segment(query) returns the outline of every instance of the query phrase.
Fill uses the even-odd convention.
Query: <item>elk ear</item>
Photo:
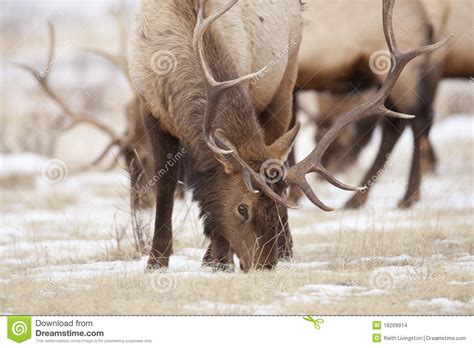
[[[296,122],[294,127],[284,134],[268,147],[269,152],[275,156],[282,161],[286,161],[292,149],[301,125],[300,122]]]

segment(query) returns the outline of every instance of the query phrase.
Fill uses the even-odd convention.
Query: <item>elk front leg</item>
[[[360,184],[360,186],[367,186],[367,189],[362,192],[358,192],[345,204],[345,209],[356,209],[362,206],[366,203],[371,187],[370,182],[374,182],[374,178],[378,179],[381,174],[380,170],[384,167],[394,147],[401,135],[405,127],[406,123],[405,121],[396,119],[382,121],[382,139],[379,151],[374,161],[372,166]]]
[[[156,205],[155,228],[152,246],[147,266],[147,269],[157,269],[169,266],[169,258],[172,253],[172,216],[175,192],[179,176],[179,164],[175,162],[171,165],[166,161],[169,161],[169,154],[176,155],[180,149],[180,144],[179,140],[160,128],[160,122],[150,114],[145,117],[145,124],[151,141],[155,163],[155,168],[156,190],[157,194],[156,199]]]

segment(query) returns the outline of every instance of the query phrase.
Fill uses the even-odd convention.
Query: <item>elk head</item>
[[[206,19],[203,15],[203,1],[200,0],[197,21],[194,33],[193,47],[202,72],[206,93],[206,102],[203,120],[203,134],[207,145],[222,164],[225,170],[216,172],[213,178],[206,177],[200,182],[206,191],[205,197],[199,198],[205,219],[211,228],[210,234],[217,233],[227,241],[222,255],[227,254],[230,249],[236,253],[244,270],[256,268],[271,268],[277,264],[279,239],[288,232],[287,208],[293,208],[287,201],[285,191],[291,185],[299,186],[313,204],[326,211],[332,210],[321,201],[312,190],[305,175],[312,172],[319,174],[334,186],[345,190],[358,191],[365,188],[347,185],[337,180],[321,163],[321,159],[328,147],[347,125],[365,118],[378,115],[400,118],[412,118],[413,116],[398,113],[387,109],[384,104],[404,67],[410,61],[421,54],[432,51],[444,44],[446,40],[440,43],[424,47],[405,53],[400,52],[394,37],[392,25],[393,0],[384,0],[383,20],[385,36],[393,58],[392,67],[383,85],[374,98],[340,116],[312,152],[304,159],[290,168],[286,168],[284,163],[299,129],[299,124],[285,134],[273,144],[266,146],[263,140],[262,132],[256,131],[254,135],[246,133],[246,144],[237,146],[231,139],[235,139],[235,135],[228,134],[216,126],[216,116],[222,113],[223,106],[220,102],[225,91],[238,86],[260,74],[261,71],[229,81],[219,82],[215,80],[206,62],[203,47],[203,39],[206,29],[218,18],[230,9],[239,0],[234,0]],[[237,115],[231,116],[243,119],[257,118],[248,101],[231,110],[239,110]],[[239,96],[244,99],[247,97],[240,92]],[[277,166],[271,159],[280,161]]]

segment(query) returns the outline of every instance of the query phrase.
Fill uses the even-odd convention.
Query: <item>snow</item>
[[[287,301],[294,302],[304,302],[308,303],[315,302],[323,304],[327,304],[344,300],[353,297],[358,297],[381,296],[387,293],[386,291],[377,289],[370,290],[364,287],[343,285],[323,284],[309,284],[299,288],[295,293],[286,293],[284,292],[279,295]]]
[[[42,156],[30,153],[21,153],[17,154],[0,154],[0,179],[5,179],[10,177],[23,176],[29,176],[41,174],[43,166],[48,159]]]
[[[123,247],[131,246],[130,209],[128,198],[128,180],[124,171],[120,169],[110,172],[91,172],[76,173],[71,169],[66,180],[52,185],[41,178],[42,168],[47,158],[29,153],[1,155],[0,180],[22,177],[33,177],[33,187],[2,186],[3,201],[0,232],[0,268],[23,270],[9,273],[7,278],[0,280],[3,285],[25,275],[33,285],[37,282],[55,282],[77,288],[77,282],[109,275],[115,276],[144,274],[147,257],[134,260],[107,261],[109,251],[116,251],[115,231],[121,228],[129,234],[121,242]],[[316,235],[312,243],[305,245],[295,245],[295,250],[316,255],[326,255],[335,244],[327,242],[337,233],[352,233],[359,236],[368,229],[377,231],[383,237],[389,233],[396,236],[400,230],[429,230],[466,228],[466,222],[459,219],[439,219],[433,212],[445,210],[447,205],[454,212],[474,208],[474,192],[465,188],[474,165],[452,154],[448,161],[441,161],[438,175],[424,178],[422,202],[406,212],[393,208],[403,191],[404,174],[398,166],[389,169],[375,187],[367,206],[356,212],[337,211],[329,214],[318,211],[305,199],[301,209],[289,212],[294,236],[301,239]],[[297,262],[280,262],[276,272],[313,272],[322,276],[354,278],[354,269],[372,266],[372,262],[384,266],[367,270],[368,274],[387,273],[393,281],[393,289],[379,289],[369,284],[307,284],[290,291],[277,290],[278,300],[270,304],[209,302],[201,301],[186,305],[187,309],[198,312],[223,313],[279,314],[279,302],[328,304],[365,297],[376,297],[400,291],[413,280],[429,280],[432,270],[429,266],[434,261],[440,270],[457,276],[446,285],[451,287],[472,286],[474,274],[474,256],[470,254],[428,254],[422,258],[406,251],[383,255],[368,253],[344,260],[349,270],[334,270],[331,266],[334,260],[296,255]],[[189,196],[183,201],[177,201],[173,214],[174,224],[175,252],[171,258],[169,271],[143,275],[159,285],[162,279],[197,278],[213,279],[224,276],[200,265],[208,243],[204,238],[196,204],[191,202]],[[445,144],[452,144],[454,138],[473,140],[473,118],[460,116],[446,119],[432,129],[441,150]],[[428,300],[420,299],[409,302],[412,308],[420,307],[434,313],[454,313],[474,304],[473,298],[467,302],[441,297]],[[336,207],[342,205],[348,194],[315,180],[314,185],[325,201]],[[447,250],[452,250],[468,241],[446,235],[432,241]],[[406,132],[397,150],[402,153],[400,158],[409,162],[411,154],[411,134]],[[146,231],[149,239],[153,228],[154,210],[144,212],[145,221],[150,222]],[[312,137],[306,127],[306,140],[300,140],[299,149],[309,149]],[[376,138],[364,154],[367,163],[377,146]],[[343,181],[357,183],[352,177],[348,180],[341,175]],[[63,198],[64,204],[56,203]],[[237,264],[236,272],[241,273]]]
[[[435,298],[430,300],[415,300],[408,303],[409,307],[429,307],[429,309],[439,311],[439,313],[448,314],[453,314],[459,309],[463,307],[469,305],[463,302],[454,300],[450,300],[446,298]]]

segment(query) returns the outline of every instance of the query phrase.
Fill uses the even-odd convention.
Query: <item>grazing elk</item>
[[[300,52],[297,88],[301,89],[345,93],[380,86],[390,67],[390,56],[386,54],[386,45],[379,29],[383,23],[376,17],[382,5],[379,0],[351,1],[310,0],[305,15],[309,22],[305,30]],[[441,69],[437,53],[425,55],[409,64],[390,94],[387,106],[392,110],[418,115],[415,119],[409,121],[415,135],[411,174],[405,195],[398,205],[408,207],[419,199],[421,174],[420,169],[420,151],[427,139],[432,119],[432,105]],[[397,8],[398,27],[397,32],[402,49],[434,43],[442,35],[449,12],[449,5],[445,0],[431,1],[427,3],[423,0],[402,0]],[[362,181],[363,186],[381,169],[403,130],[407,122],[402,120],[382,120],[383,138],[381,147],[372,167]],[[356,193],[346,205],[347,209],[358,207],[366,201],[368,190]],[[360,126],[364,132],[369,128],[371,120],[367,120]],[[382,115],[375,115],[374,120],[380,119]],[[333,28],[330,32],[326,28]]]
[[[454,36],[453,40],[440,53],[436,58],[439,67],[442,71],[442,75],[438,75],[437,71],[427,73],[433,77],[430,82],[433,86],[438,83],[437,77],[442,78],[464,78],[468,79],[474,76],[474,33],[471,28],[472,20],[472,12],[474,8],[474,0],[458,0],[450,3],[450,9],[446,27],[443,31]],[[327,151],[324,159],[330,169],[343,170],[356,159],[361,149],[368,143],[377,123],[378,119],[374,118],[348,126]],[[317,115],[313,114],[318,130],[316,140],[322,137],[337,117],[347,109],[362,103],[366,99],[371,97],[376,92],[372,89],[365,91],[354,91],[350,94],[333,94],[325,92],[317,96],[319,111]],[[437,163],[435,152],[428,136],[430,126],[422,136],[419,143],[421,162],[414,162],[410,177],[411,182],[416,180],[419,172],[421,183],[421,172],[434,171]],[[370,186],[367,191],[356,195],[357,200],[353,199],[346,206],[354,208],[365,203]],[[386,164],[383,160],[377,160],[363,182],[366,182]],[[385,138],[393,139],[399,136],[398,130],[383,123]],[[390,156],[391,147],[382,145],[377,159],[386,159]],[[430,118],[426,121],[432,123],[431,112],[419,116]],[[432,98],[430,97],[422,102],[432,103]],[[396,144],[392,142],[392,147]],[[421,171],[417,168],[421,166]]]
[[[142,96],[141,107],[154,152],[156,173],[162,169],[168,156],[185,147],[192,159],[194,197],[199,203],[204,221],[204,232],[212,241],[207,257],[222,268],[231,267],[233,252],[239,257],[241,268],[245,271],[257,268],[273,268],[281,254],[292,253],[287,217],[288,202],[284,193],[290,184],[298,186],[314,204],[325,210],[330,210],[313,192],[305,177],[309,173],[318,173],[335,186],[347,190],[359,190],[363,188],[349,186],[337,181],[321,164],[321,158],[332,141],[347,124],[375,115],[384,115],[397,118],[411,118],[385,108],[384,103],[405,66],[413,59],[440,47],[444,42],[401,53],[395,39],[391,23],[394,1],[384,0],[383,21],[385,34],[394,64],[376,97],[342,116],[311,153],[299,163],[286,169],[280,162],[277,167],[267,164],[272,160],[285,161],[299,128],[299,123],[285,133],[291,118],[293,91],[297,73],[297,55],[301,32],[301,5],[299,1],[269,2],[242,1],[236,6],[237,0],[220,7],[213,1],[195,1],[142,1],[138,17],[138,27],[132,51],[130,70],[134,85]],[[152,248],[148,262],[147,269],[167,267],[172,250],[172,219],[173,200],[179,169],[174,165],[158,181],[155,231]],[[174,70],[165,74],[155,74],[149,63],[157,52],[166,52],[176,58]],[[282,47],[288,47],[271,68],[247,75],[248,72],[269,62]],[[248,84],[252,78],[256,83]]]

